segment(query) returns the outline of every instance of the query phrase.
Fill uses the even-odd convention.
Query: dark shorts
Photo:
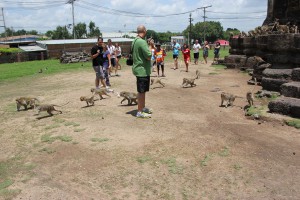
[[[160,69],[160,66],[163,70],[164,68],[164,62],[158,62],[157,65],[157,69]]]
[[[93,66],[93,68],[96,74],[96,78],[101,79],[105,78],[104,77],[104,73],[102,67],[103,66],[98,65],[100,66]]]
[[[199,57],[199,51],[198,53],[194,53],[194,59],[198,59]]]
[[[116,59],[115,58],[111,58],[111,63],[112,67],[115,67],[116,65]]]
[[[150,76],[146,76],[148,77],[137,77],[137,89],[138,93],[144,93],[149,91],[150,85]]]
[[[173,59],[178,59],[178,55],[173,55]]]
[[[208,57],[208,51],[203,51],[203,57]]]

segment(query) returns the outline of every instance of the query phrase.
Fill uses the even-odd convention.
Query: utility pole
[[[1,21],[3,21],[3,25],[1,26],[0,27],[4,27],[5,34],[6,42],[7,40],[7,32],[5,23],[4,14],[3,8],[1,9],[2,13],[2,20],[0,20]]]
[[[204,25],[204,40],[203,41],[207,40],[206,39],[206,24],[205,24],[207,16],[206,18],[206,9],[210,7],[212,7],[212,5],[209,6],[207,6],[199,8],[199,9],[203,9],[204,13],[203,19]]]
[[[188,37],[189,35],[188,39],[188,43],[190,48],[191,48],[191,41],[192,33],[191,35],[192,29],[192,23],[190,23],[194,20],[191,18],[191,12],[190,14],[189,17],[190,15],[189,20],[190,25],[189,29],[190,27],[189,32],[189,33]]]
[[[68,0],[67,4],[68,2],[68,4],[72,4],[72,11],[73,25],[73,37],[75,40],[75,27],[74,12],[74,2],[77,0]]]

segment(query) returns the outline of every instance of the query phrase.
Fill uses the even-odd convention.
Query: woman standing
[[[218,64],[219,54],[220,49],[221,45],[220,47],[220,42],[216,42],[214,49],[214,64]]]
[[[207,41],[204,42],[203,51],[203,56],[205,63],[206,65],[207,63],[208,51],[210,48]]]
[[[116,56],[117,54],[116,63],[117,63],[116,66],[119,70],[121,70],[121,66],[119,62],[122,56],[122,52],[121,48],[117,42],[115,45]]]

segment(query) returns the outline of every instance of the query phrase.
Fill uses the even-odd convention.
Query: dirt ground
[[[138,200],[150,200],[165,199],[169,200],[228,199],[269,199],[292,200],[300,199],[300,131],[292,127],[288,127],[276,120],[258,121],[246,118],[242,109],[248,103],[243,99],[236,99],[234,107],[220,107],[220,92],[210,92],[216,88],[242,96],[254,87],[246,84],[249,76],[234,70],[217,70],[208,64],[191,65],[188,73],[184,72],[184,68],[175,71],[171,69],[172,63],[167,63],[166,70],[165,88],[156,88],[147,93],[146,101],[147,106],[153,108],[154,112],[151,119],[135,119],[136,106],[120,105],[121,99],[115,95],[100,101],[96,101],[94,106],[86,107],[84,102],[78,101],[81,95],[90,95],[90,88],[94,86],[94,73],[89,65],[86,70],[48,76],[44,74],[0,84],[1,127],[0,132],[0,169],[3,174],[0,183],[9,179],[13,183],[0,194],[0,198],[29,200],[42,199],[65,199]],[[59,105],[71,102],[63,107],[56,107],[64,112],[48,118],[46,112],[37,116],[33,110],[16,112],[15,98],[21,96],[36,96],[44,103],[51,103]],[[111,77],[112,88],[116,91],[136,91],[135,79],[127,65],[120,71],[121,77]],[[181,88],[182,77],[193,77],[197,68],[201,71],[201,78],[196,81],[197,86],[192,88]],[[261,104],[258,100],[254,104]]]

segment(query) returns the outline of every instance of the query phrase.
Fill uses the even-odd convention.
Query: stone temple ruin
[[[279,92],[282,96],[272,101],[268,105],[270,112],[282,114],[300,118],[300,36],[299,32],[300,24],[300,0],[268,0],[268,13],[263,25],[252,30],[247,33],[242,32],[237,38],[231,37],[230,42],[231,47],[230,54],[224,61],[228,68],[239,68],[243,70],[251,71],[252,79],[247,82],[253,85],[255,78],[265,91]]]

